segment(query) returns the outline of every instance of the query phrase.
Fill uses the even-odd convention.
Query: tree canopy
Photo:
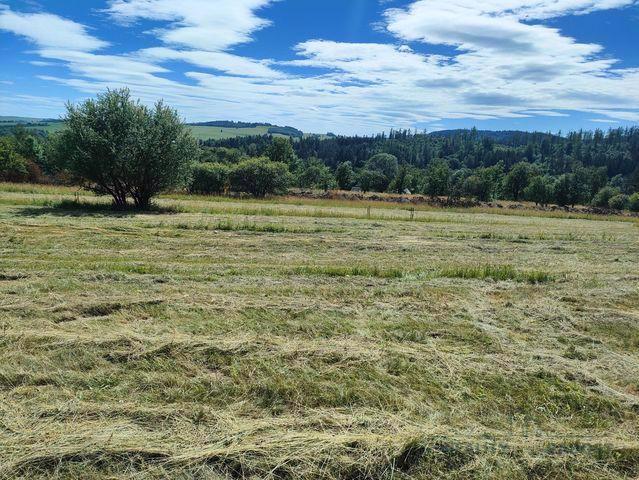
[[[65,166],[97,193],[111,195],[117,208],[126,206],[128,198],[132,198],[137,207],[148,208],[152,197],[160,192],[186,184],[191,170],[191,161],[196,155],[197,145],[186,126],[182,123],[176,111],[159,102],[153,108],[149,108],[131,99],[127,89],[109,91],[76,106],[69,104],[65,120],[67,127],[61,135],[60,143],[65,149]]]

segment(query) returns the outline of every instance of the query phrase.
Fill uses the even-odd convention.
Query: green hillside
[[[235,128],[225,127],[207,126],[191,125],[190,127],[193,134],[198,140],[210,140],[208,139],[220,140],[242,136],[266,135],[268,133],[269,127],[265,126],[259,126],[251,128]]]
[[[268,124],[250,124],[253,126],[244,126],[238,122],[239,127],[196,124],[189,125],[194,137],[200,140],[222,140],[230,138],[239,137],[261,135],[266,135],[276,130],[286,131],[286,128],[290,129],[290,127],[280,127]],[[48,134],[57,132],[64,128],[64,122],[56,120],[27,117],[4,116],[0,116],[0,134],[8,132],[17,125],[23,125],[30,130],[46,132]],[[278,133],[273,133],[274,136],[288,136]]]

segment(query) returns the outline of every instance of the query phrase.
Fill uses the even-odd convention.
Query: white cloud
[[[545,110],[529,110],[523,113],[536,116],[558,117],[569,117],[570,115],[565,113],[553,111]]]
[[[4,30],[26,38],[40,47],[51,48],[61,48],[78,51],[93,51],[106,47],[108,43],[94,37],[88,33],[86,27],[77,23],[49,13],[19,13],[3,7],[0,11],[0,30]]]
[[[233,53],[232,47],[251,40],[256,31],[270,25],[265,8],[274,0],[112,0],[106,12],[126,28],[138,21],[152,22],[155,43],[147,48],[116,54],[96,54],[97,47],[74,48],[50,39],[36,40],[40,59],[31,63],[45,66],[51,62],[68,67],[68,75],[43,75],[38,78],[61,84],[91,95],[109,88],[127,86],[146,103],[162,97],[192,121],[218,118],[291,124],[308,131],[334,131],[344,133],[368,133],[392,127],[408,128],[427,124],[429,129],[441,127],[443,119],[501,119],[540,116],[566,117],[569,111],[589,112],[605,121],[639,121],[639,69],[615,68],[616,61],[605,56],[602,46],[579,42],[542,23],[548,19],[563,15],[584,14],[596,9],[626,7],[632,0],[491,0],[481,3],[468,0],[416,0],[404,9],[389,9],[385,15],[387,31],[395,36],[396,43],[349,43],[320,39],[308,40],[292,46],[293,57],[285,61],[244,57]],[[449,56],[427,54],[430,44],[451,45],[457,49]],[[88,28],[53,15],[70,31],[81,32],[102,46],[99,40],[87,35]],[[181,75],[171,69],[175,61],[186,63],[189,70]],[[0,18],[9,10],[0,10]]]
[[[249,58],[222,52],[195,50],[180,50],[163,47],[154,47],[138,51],[135,55],[142,59],[155,62],[163,62],[171,60],[177,60],[189,63],[199,67],[218,70],[230,74],[254,77],[262,77],[266,78],[281,77],[283,74],[269,67],[274,63],[269,60],[256,60]]]
[[[615,124],[619,123],[618,121],[609,119],[589,119],[590,122],[601,123],[611,124]]]
[[[224,50],[231,46],[250,41],[252,33],[269,25],[269,21],[259,17],[254,12],[270,4],[273,0],[112,0],[107,11],[115,19],[126,24],[142,19],[169,23],[167,28],[157,30],[159,37],[167,44],[184,46],[199,50],[214,51]]]

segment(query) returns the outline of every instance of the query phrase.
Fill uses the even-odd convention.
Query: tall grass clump
[[[294,269],[294,273],[304,275],[312,275],[334,277],[364,277],[387,278],[403,278],[406,274],[403,270],[396,268],[381,268],[377,266],[302,266]]]
[[[545,283],[551,281],[553,278],[551,274],[547,272],[539,270],[525,271],[518,271],[511,265],[508,264],[504,265],[485,265],[463,266],[457,266],[444,268],[439,272],[439,276],[446,278],[477,279],[490,279],[496,281],[506,281],[510,280],[519,282],[538,283]]]
[[[241,232],[273,233],[296,234],[305,234],[320,233],[328,230],[320,227],[310,228],[304,228],[287,225],[275,224],[270,223],[266,224],[261,224],[253,222],[232,222],[228,220],[215,223],[207,224],[201,223],[197,224],[181,223],[177,224],[176,228],[180,230],[222,231]]]

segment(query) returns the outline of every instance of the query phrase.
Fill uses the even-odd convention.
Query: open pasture
[[[71,188],[0,185],[0,478],[125,478],[524,479],[625,479],[639,476],[639,222],[630,218],[566,218],[527,212],[455,211],[418,208],[413,214],[398,204],[361,205],[356,202],[253,200],[178,196],[161,197],[158,213],[109,213],[94,197],[81,193],[76,207]]]

